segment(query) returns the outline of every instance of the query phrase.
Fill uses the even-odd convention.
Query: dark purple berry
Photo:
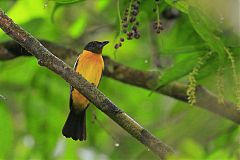
[[[134,38],[139,39],[140,38],[140,34],[138,33],[137,32],[134,36]]]
[[[115,44],[114,48],[117,49],[119,48],[119,44]]]
[[[137,19],[135,17],[131,17],[130,20],[131,23],[135,21]]]
[[[125,22],[122,26],[123,28],[127,28],[128,26],[127,22],[126,24]]]
[[[137,16],[138,12],[137,10],[134,10],[130,13],[134,16]]]
[[[132,40],[132,37],[127,37],[127,40]]]
[[[127,36],[131,37],[133,34],[132,32],[127,32]]]
[[[134,6],[133,4],[133,9],[138,10],[138,5],[136,3]]]
[[[132,30],[136,31],[138,29],[136,28],[138,27],[134,26],[133,25]]]
[[[153,29],[156,30],[158,29],[158,26],[157,25],[153,25]]]

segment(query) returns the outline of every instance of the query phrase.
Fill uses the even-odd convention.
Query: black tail
[[[64,126],[62,130],[62,134],[67,138],[72,138],[74,140],[79,140],[81,141],[86,140],[86,110],[76,113],[72,108],[68,116],[67,121],[66,121]]]

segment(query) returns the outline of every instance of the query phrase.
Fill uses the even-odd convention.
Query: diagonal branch
[[[106,65],[105,71],[105,75],[114,79],[133,85],[143,88],[147,89],[152,90],[156,87],[159,80],[159,75],[155,72],[146,72],[138,70],[133,69],[125,66],[119,63],[113,61],[108,58],[105,58],[108,65]],[[235,122],[236,123],[240,124],[240,111],[237,105],[233,104],[233,103],[226,100],[225,99],[223,104],[218,102],[218,97],[212,93],[208,90],[200,86],[198,86],[196,90],[196,95],[197,99],[196,106],[206,109],[221,116],[231,120]],[[155,91],[155,92],[169,96],[175,98],[184,102],[188,102],[186,93],[187,89],[187,85],[186,85],[179,83],[171,83],[173,84],[166,85],[166,86]]]
[[[61,60],[55,56],[49,51],[35,38],[21,28],[16,24],[0,9],[0,28],[22,46],[29,52],[37,58],[39,64],[48,68],[59,75],[69,83],[92,102],[98,108],[106,114],[123,128],[140,142],[145,145],[153,152],[161,158],[165,158],[168,154],[173,153],[173,150],[168,146],[155,137],[149,132],[141,126],[125,113],[121,110],[93,85],[88,82],[87,80],[77,73],[71,68]]]
[[[114,61],[107,57],[104,57],[105,64],[104,75],[125,83],[151,90],[155,87],[159,79],[158,78],[160,75],[156,72],[141,71],[123,65]],[[196,91],[197,101],[196,106],[203,108],[235,122],[240,124],[240,111],[235,104],[225,100],[225,104],[218,104],[218,97],[206,89],[199,86]],[[18,56],[31,55],[23,48],[17,43],[12,41],[7,41],[9,42],[0,43],[0,60],[9,60]],[[179,83],[174,83],[166,86],[156,91],[158,93],[166,95],[182,101],[187,103],[187,98],[186,94],[187,86]],[[75,50],[64,47],[51,42],[45,41],[41,41],[42,44],[58,57],[64,60],[74,59],[77,54]]]

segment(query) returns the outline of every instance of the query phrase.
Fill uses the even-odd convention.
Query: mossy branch
[[[93,85],[88,82],[87,80],[77,73],[70,67],[61,60],[55,56],[40,43],[39,41],[16,24],[0,9],[0,27],[2,30],[16,41],[30,53],[38,59],[38,63],[42,66],[44,66],[51,70],[60,76],[64,79],[86,97],[99,109],[106,114],[124,129],[139,141],[143,144],[147,146],[150,150],[161,158],[165,158],[167,154],[173,153],[173,150],[169,146],[165,144],[155,137],[145,129],[141,126],[125,113],[121,110],[112,102],[100,91]]]

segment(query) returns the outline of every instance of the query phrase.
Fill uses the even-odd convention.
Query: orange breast
[[[101,78],[103,67],[104,69],[104,64],[103,59],[101,54],[96,54],[89,51],[84,50],[82,54],[81,53],[78,59],[78,63],[76,67],[75,66],[75,70],[91,83],[92,83],[97,86],[98,86],[99,82]],[[89,102],[84,96],[75,89],[73,89],[72,94],[73,105],[75,108],[80,110],[84,109],[88,106]]]

